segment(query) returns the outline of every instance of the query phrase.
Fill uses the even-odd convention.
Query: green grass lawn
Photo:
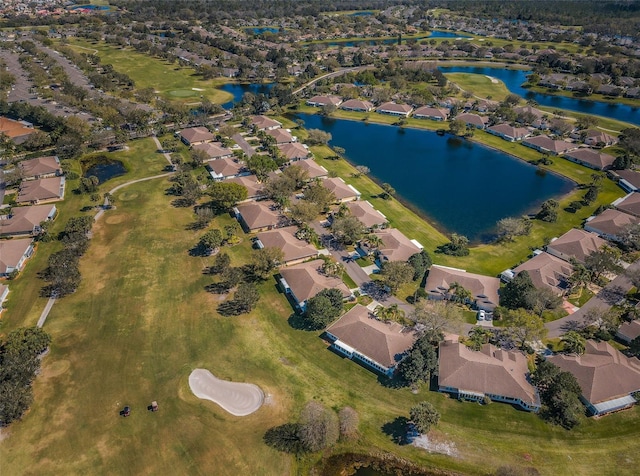
[[[10,428],[10,433],[0,446],[3,474],[200,474],[214,470],[216,474],[308,474],[320,455],[295,459],[266,447],[261,439],[267,428],[292,420],[304,402],[314,398],[336,408],[349,404],[359,412],[361,437],[356,442],[339,444],[336,451],[389,451],[427,466],[453,469],[466,474],[486,474],[505,464],[535,466],[544,474],[630,474],[640,461],[635,450],[640,408],[585,423],[572,433],[546,424],[536,416],[496,403],[484,407],[473,403],[461,403],[422,387],[418,393],[381,385],[373,373],[328,351],[318,333],[295,330],[287,323],[292,308],[270,279],[259,286],[262,300],[257,309],[245,317],[223,318],[215,310],[220,298],[203,290],[211,278],[201,273],[213,258],[193,258],[186,253],[202,233],[187,229],[194,218],[190,209],[170,207],[171,197],[165,196],[166,178],[133,185],[116,193],[117,209],[108,212],[96,226],[89,251],[81,261],[83,281],[77,292],[56,303],[44,328],[54,337],[50,353],[43,361],[43,369],[35,384],[35,401],[27,416]],[[205,367],[221,378],[258,384],[270,397],[270,403],[244,419],[228,415],[213,403],[199,400],[188,391],[187,378],[193,368]],[[394,443],[382,429],[422,399],[433,402],[443,418],[431,437],[454,444],[461,457],[449,457]],[[31,322],[27,314],[9,309],[3,332]],[[247,240],[228,250],[235,265],[247,262],[251,243]],[[133,407],[132,415],[125,419],[117,415],[124,404]],[[153,414],[145,410],[152,400],[158,400],[160,411]],[[217,217],[211,227],[222,228],[230,216]],[[23,273],[33,278],[35,266]]]
[[[510,93],[503,82],[494,78],[493,80],[486,76],[477,74],[465,73],[448,73],[444,75],[448,78],[447,79],[455,84],[465,91],[482,98],[498,101],[502,101]]]
[[[94,52],[99,56],[103,64],[112,64],[115,70],[128,75],[135,81],[135,88],[140,89],[152,87],[165,99],[188,103],[199,102],[203,96],[215,103],[224,103],[232,99],[232,95],[215,87],[225,83],[224,78],[206,81],[196,74],[195,70],[190,67],[181,67],[176,63],[172,63],[140,53],[130,48],[122,48],[102,42],[94,42],[76,39],[69,39],[69,45],[81,53]]]

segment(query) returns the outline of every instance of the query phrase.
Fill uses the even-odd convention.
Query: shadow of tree
[[[407,430],[409,422],[408,418],[400,416],[393,420],[382,425],[381,429],[383,433],[390,437],[393,442],[399,445],[406,445],[410,442],[407,437]]]

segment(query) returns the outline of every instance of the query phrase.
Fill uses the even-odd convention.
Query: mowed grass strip
[[[495,78],[490,78],[484,75],[467,73],[446,73],[445,75],[449,81],[455,83],[458,87],[474,96],[486,99],[490,99],[496,101],[503,101],[510,92],[502,81]]]
[[[116,71],[127,74],[134,80],[136,89],[153,88],[164,99],[188,103],[199,102],[202,96],[207,98],[212,102],[222,104],[232,99],[232,95],[215,87],[226,82],[224,79],[204,80],[199,76],[193,68],[180,65],[140,53],[131,48],[123,48],[101,42],[93,42],[76,39],[70,39],[68,44],[77,51],[81,53],[94,53],[99,56],[102,64],[111,64]]]
[[[427,466],[453,469],[466,474],[486,474],[503,464],[535,466],[544,474],[616,474],[633,472],[639,462],[634,448],[640,420],[640,408],[588,422],[571,433],[545,424],[537,416],[496,403],[484,407],[474,403],[462,403],[423,388],[417,393],[383,386],[373,373],[329,351],[317,332],[293,330],[288,321],[292,310],[272,279],[260,284],[261,301],[257,309],[245,317],[223,318],[214,311],[221,298],[203,291],[211,279],[201,272],[214,259],[190,257],[187,252],[201,233],[187,228],[194,218],[190,210],[170,207],[166,178],[139,183],[116,193],[119,208],[108,212],[95,227],[90,249],[80,265],[84,280],[76,293],[56,303],[45,328],[54,337],[51,352],[43,361],[43,373],[35,382],[35,403],[22,421],[11,427],[9,437],[0,444],[0,456],[5,474],[57,474],[64,473],[119,474],[307,474],[320,455],[296,459],[268,448],[261,439],[267,428],[293,420],[304,402],[314,398],[336,409],[348,404],[360,413],[361,439],[338,445],[338,451],[389,451]],[[213,403],[196,399],[188,389],[187,378],[193,368],[207,368],[220,378],[257,384],[269,395],[269,403],[252,415],[242,418],[230,416]],[[432,401],[442,414],[442,421],[431,437],[454,445],[461,457],[431,454],[412,446],[397,446],[383,430],[422,399]],[[248,235],[239,245],[228,249],[236,266],[248,261],[251,251]],[[211,225],[221,229],[231,218],[221,215]],[[152,400],[158,401],[161,410],[155,414],[145,410]],[[133,407],[128,419],[117,415],[124,404]]]

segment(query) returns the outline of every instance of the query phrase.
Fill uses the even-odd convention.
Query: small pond
[[[439,31],[435,30],[430,33],[429,38],[473,38],[469,35],[463,34],[459,34],[454,32],[444,31]]]
[[[253,94],[268,94],[275,83],[257,84],[259,83],[245,83],[241,84],[237,83],[228,83],[221,86],[219,89],[230,93],[233,95],[233,99],[226,103],[222,104],[222,108],[228,109],[232,108],[235,102],[239,102],[245,93],[249,92]]]
[[[516,217],[537,211],[544,200],[566,194],[573,189],[575,183],[552,173],[540,174],[535,166],[499,151],[450,135],[440,136],[430,131],[327,118],[319,115],[300,114],[294,116],[303,120],[307,129],[320,129],[332,134],[331,144],[345,148],[348,160],[355,164],[369,166],[372,176],[380,182],[387,182],[396,189],[398,196],[424,216],[430,219],[441,231],[460,233],[476,243],[492,240],[496,221],[506,217]]]
[[[254,27],[250,28],[247,28],[244,30],[255,35],[260,35],[268,32],[269,33],[279,33],[280,29],[277,27]]]
[[[84,177],[96,176],[101,184],[112,178],[126,174],[127,171],[122,162],[115,160],[107,162],[99,163],[92,166],[85,171]]]

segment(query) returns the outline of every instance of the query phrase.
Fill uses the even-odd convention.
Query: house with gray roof
[[[592,415],[598,416],[631,407],[637,403],[633,394],[640,391],[640,359],[628,357],[612,347],[608,342],[587,340],[584,355],[571,355],[563,354],[551,356],[546,359],[561,369],[574,375],[582,391],[581,399]]]
[[[640,320],[635,320],[623,323],[618,330],[616,334],[616,337],[623,342],[628,345],[632,341],[640,336]]]
[[[482,402],[486,396],[493,401],[509,403],[527,411],[537,412],[540,408],[540,400],[537,390],[529,381],[529,372],[527,358],[521,351],[507,351],[496,347],[490,344],[485,344],[480,351],[474,351],[456,340],[446,340],[439,345],[438,387],[440,392],[448,393],[460,399],[477,401]]]
[[[383,322],[377,319],[367,307],[357,304],[337,321],[327,328],[325,332],[326,337],[331,341],[331,348],[350,359],[363,364],[388,377],[392,377],[397,365],[411,348],[417,337],[413,331],[393,322]]]
[[[640,218],[640,193],[636,192],[633,192],[617,200],[612,203],[617,209],[635,216]]]

